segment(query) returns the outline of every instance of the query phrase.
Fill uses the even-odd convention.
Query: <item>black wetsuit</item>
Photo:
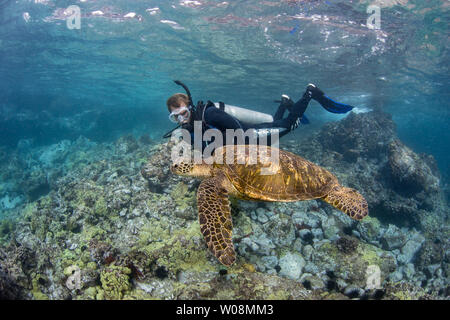
[[[220,109],[215,107],[213,103],[209,101],[205,104],[201,101],[198,102],[197,106],[193,112],[190,123],[183,125],[182,128],[189,130],[189,131],[193,137],[194,129],[194,121],[202,121],[202,137],[206,130],[211,129],[215,129],[220,130],[224,139],[223,144],[224,146],[227,142],[225,138],[226,136],[226,129],[241,129],[245,131],[249,129],[258,129],[283,128],[288,129],[280,132],[279,137],[283,136],[291,131],[298,119],[302,117],[311,99],[310,95],[304,94],[302,98],[290,106],[286,104],[281,103],[273,117],[275,121],[257,124],[248,124],[239,120]],[[283,119],[286,109],[292,110],[296,110],[295,114],[289,111],[289,115]],[[270,146],[272,142],[269,136],[267,142]],[[203,149],[207,144],[209,143],[203,143]],[[191,143],[193,144],[194,139],[191,139]],[[249,143],[247,139],[245,143]]]

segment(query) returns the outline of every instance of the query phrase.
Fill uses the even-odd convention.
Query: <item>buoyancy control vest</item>
[[[233,117],[240,124],[245,123],[246,127],[251,128],[251,125],[273,122],[273,116],[269,114],[264,113],[244,108],[226,104],[222,102],[215,102],[209,101],[205,104],[200,100],[195,107],[193,104],[191,95],[189,89],[181,81],[175,80],[173,81],[184,88],[189,98],[189,108],[192,114],[190,122],[181,126],[182,128],[186,129],[191,132],[193,132],[194,125],[194,121],[202,121],[202,132],[208,129],[216,129],[205,121],[205,110],[209,107],[213,106],[223,111]],[[275,131],[280,137],[290,131],[286,128],[272,128],[253,129],[259,141],[266,136],[268,138],[274,135]],[[180,127],[178,126],[162,136],[167,139],[172,132]]]

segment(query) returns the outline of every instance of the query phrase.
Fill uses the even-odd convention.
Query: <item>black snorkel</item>
[[[194,108],[194,107],[191,94],[188,88],[185,84],[178,80],[173,80],[177,85],[182,86],[186,93],[189,99],[189,104],[188,108],[192,113],[192,111]],[[172,132],[181,127],[181,124],[179,125],[163,135],[163,138],[168,138],[171,136]]]
[[[189,99],[189,108],[193,108],[194,107],[191,94],[188,88],[185,84],[178,80],[174,80],[174,81],[177,85],[182,86],[184,90],[185,90],[187,95]]]

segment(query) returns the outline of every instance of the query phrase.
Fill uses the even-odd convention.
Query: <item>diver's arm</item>
[[[236,119],[230,115],[219,109],[214,107],[210,107],[205,110],[205,121],[206,123],[215,127],[220,131],[224,131],[227,129],[236,129],[243,128],[242,124]]]

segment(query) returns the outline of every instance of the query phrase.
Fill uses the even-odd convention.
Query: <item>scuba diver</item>
[[[324,108],[328,111],[334,113],[346,113],[352,110],[352,106],[337,102],[325,95],[323,91],[313,84],[308,84],[304,93],[296,103],[286,95],[282,94],[281,100],[274,101],[280,103],[278,108],[273,117],[267,114],[239,107],[224,104],[223,102],[215,103],[208,100],[206,104],[200,100],[195,107],[192,102],[192,98],[189,90],[182,82],[175,80],[174,82],[185,89],[186,94],[181,93],[177,93],[171,96],[166,102],[169,113],[169,120],[180,125],[164,135],[166,139],[174,130],[180,127],[189,131],[192,138],[194,134],[194,121],[201,121],[202,127],[202,136],[207,129],[215,129],[220,130],[224,138],[226,129],[241,129],[245,131],[249,129],[254,129],[259,143],[264,136],[269,145],[273,144],[270,138],[276,129],[279,138],[298,127],[299,123],[306,124],[310,122],[304,114],[311,99],[315,100]],[[203,150],[208,143],[203,140],[202,145]],[[287,117],[283,118],[286,111],[289,111]],[[194,139],[190,139],[193,145]],[[248,145],[248,139],[244,142]],[[222,145],[227,144],[224,140]]]

